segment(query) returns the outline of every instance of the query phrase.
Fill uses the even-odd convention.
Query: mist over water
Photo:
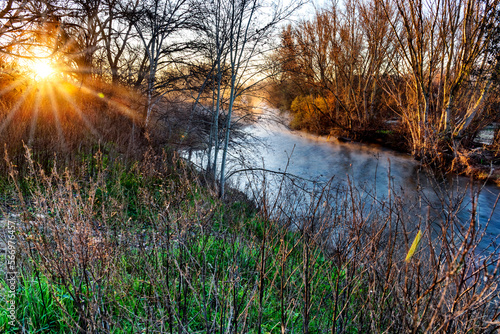
[[[438,224],[444,212],[456,210],[458,218],[465,222],[470,221],[472,206],[472,195],[480,190],[477,196],[478,224],[483,227],[489,220],[488,234],[480,248],[487,249],[491,240],[500,234],[500,209],[492,210],[500,193],[498,186],[477,183],[471,186],[470,178],[453,175],[448,176],[445,180],[438,180],[433,176],[424,171],[412,157],[373,145],[367,145],[356,143],[343,143],[323,137],[318,137],[289,129],[282,124],[267,120],[266,114],[271,112],[265,111],[261,120],[254,124],[247,126],[246,131],[253,137],[250,144],[243,148],[228,164],[228,173],[249,168],[259,168],[279,172],[286,172],[302,179],[310,180],[301,182],[307,189],[302,192],[306,204],[311,193],[333,178],[332,184],[339,185],[335,189],[351,184],[361,191],[363,198],[371,202],[376,198],[382,201],[387,198],[390,188],[391,196],[398,196],[408,208],[408,216]],[[265,177],[268,181],[266,186],[267,196],[274,196],[279,190],[282,174],[258,171],[254,173],[236,172],[229,179],[230,183],[251,194],[258,194],[262,186],[261,180]],[[192,160],[201,164],[203,156],[199,155]],[[373,203],[369,203],[367,210],[373,209]],[[452,204],[460,201],[461,205],[457,206]]]

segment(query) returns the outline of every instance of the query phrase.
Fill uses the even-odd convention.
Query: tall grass
[[[8,151],[12,161],[23,174],[28,165],[24,159],[24,145],[28,145],[32,150],[32,158],[49,170],[55,160],[66,165],[73,163],[77,166],[80,162],[78,158],[84,155],[93,155],[98,151],[127,153],[132,154],[145,140],[140,136],[142,99],[136,92],[129,88],[108,85],[98,80],[88,81],[84,84],[71,81],[36,82],[18,77],[10,81],[0,75],[0,89],[2,93],[0,104],[0,141],[2,145],[2,156],[4,149]],[[3,158],[0,161],[0,172],[6,173],[8,168]]]
[[[13,327],[8,324],[6,311],[0,313],[0,328],[3,332],[110,333],[419,333],[459,332],[476,333],[494,332],[499,329],[498,282],[498,250],[481,253],[477,247],[483,231],[477,226],[475,205],[468,221],[460,220],[453,210],[443,210],[439,224],[428,219],[416,219],[392,188],[384,199],[373,197],[374,204],[367,203],[364,190],[349,184],[340,186],[331,182],[318,189],[305,206],[297,203],[304,195],[293,196],[293,185],[282,179],[279,196],[260,201],[258,208],[235,190],[228,197],[240,200],[221,202],[193,169],[174,154],[155,155],[151,150],[140,161],[126,165],[99,153],[86,159],[79,170],[64,169],[55,163],[51,171],[40,167],[27,155],[29,170],[22,183],[11,163],[11,196],[17,200],[4,215],[16,213],[17,235],[19,273],[16,294],[16,323]],[[409,258],[408,254],[418,232],[422,237]],[[2,281],[2,290],[7,291],[6,281]],[[0,297],[3,310],[7,299]]]

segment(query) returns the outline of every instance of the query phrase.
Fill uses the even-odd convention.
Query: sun
[[[45,59],[33,59],[31,62],[30,66],[30,70],[34,73],[35,77],[34,79],[37,80],[44,80],[48,78],[56,73],[56,71],[50,61],[51,60]]]

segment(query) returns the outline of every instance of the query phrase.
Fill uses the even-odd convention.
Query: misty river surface
[[[228,165],[228,174],[233,173],[230,179],[231,184],[242,187],[258,183],[258,179],[251,179],[236,171],[252,167],[263,168],[269,170],[289,173],[305,179],[316,181],[320,184],[331,179],[340,184],[347,184],[348,180],[358,187],[365,189],[373,196],[380,198],[387,197],[390,182],[392,192],[410,203],[424,199],[423,207],[442,208],[442,199],[447,200],[463,195],[464,199],[457,216],[465,221],[469,220],[472,205],[470,179],[462,176],[450,176],[445,180],[438,181],[420,168],[419,163],[406,154],[399,153],[373,145],[339,142],[334,139],[313,136],[299,131],[293,131],[280,123],[268,121],[266,115],[271,112],[266,110],[259,121],[246,127],[245,131],[253,137],[250,144],[240,150],[239,159],[233,159]],[[488,248],[491,240],[500,234],[500,209],[494,207],[500,192],[500,188],[494,185],[479,183],[471,188],[476,189],[482,188],[477,197],[478,222],[480,226],[489,222],[487,233],[480,248]],[[276,190],[279,184],[271,182],[268,191]],[[195,160],[201,163],[202,158],[198,156]]]

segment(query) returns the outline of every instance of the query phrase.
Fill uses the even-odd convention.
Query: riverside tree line
[[[433,1],[411,0],[348,0],[333,2],[325,8],[318,10],[313,18],[289,25],[282,31],[280,48],[273,58],[276,71],[272,93],[274,105],[291,110],[294,116],[293,126],[319,133],[339,132],[352,136],[365,129],[384,129],[388,120],[399,119],[409,151],[416,157],[436,159],[440,162],[457,158],[463,150],[468,150],[480,130],[498,120],[499,29],[499,2],[494,0],[443,0]]]
[[[198,148],[207,149],[207,172],[220,178],[222,196],[234,110],[245,106],[242,94],[256,88],[267,87],[271,105],[292,111],[294,127],[320,133],[355,136],[367,129],[384,129],[387,121],[396,119],[408,150],[416,157],[444,163],[459,160],[471,146],[479,131],[497,120],[499,55],[499,0],[440,0],[436,1],[360,0],[334,1],[307,20],[289,21],[292,13],[304,4],[299,0],[286,4],[273,1],[253,0],[18,0],[6,0],[0,9],[0,56],[3,94],[14,86],[10,84],[23,75],[23,59],[50,58],[63,74],[86,86],[95,81],[131,88],[141,95],[140,106],[128,113],[135,123],[126,132],[134,133],[138,127],[148,134],[155,132],[178,143],[186,143],[196,137]],[[172,109],[184,109],[182,126],[172,126]],[[14,120],[10,106],[3,114],[6,124]]]

